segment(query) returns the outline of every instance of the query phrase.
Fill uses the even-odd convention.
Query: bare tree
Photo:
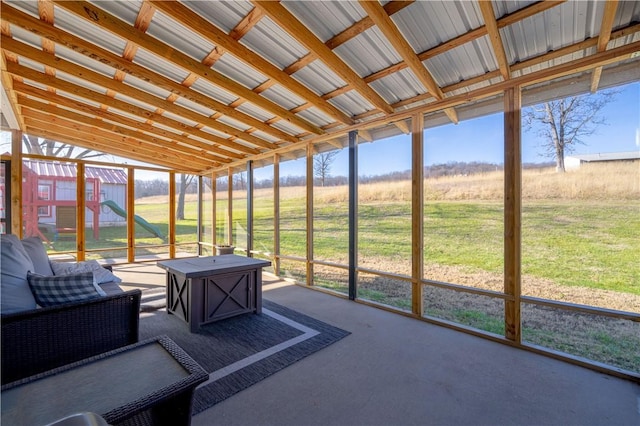
[[[320,179],[322,187],[324,187],[326,179],[329,177],[330,168],[335,159],[339,152],[337,151],[331,151],[329,152],[325,152],[314,156],[314,176]]]
[[[584,144],[582,138],[594,134],[598,126],[606,124],[605,118],[600,115],[601,110],[609,103],[613,101],[617,91],[605,91],[595,95],[585,95],[565,98],[540,104],[523,110],[524,129],[535,131],[537,135],[543,139],[541,145],[544,150],[543,156],[556,159],[556,172],[561,173],[565,171],[564,159],[565,155],[574,151],[577,144]]]
[[[185,220],[185,200],[187,191],[189,187],[193,182],[196,176],[194,175],[180,174],[180,184],[176,212],[176,220]]]
[[[83,159],[104,156],[105,154],[89,149],[82,148],[72,145],[56,141],[49,139],[26,135],[23,135],[22,140],[26,153],[31,154],[64,158],[68,158]]]

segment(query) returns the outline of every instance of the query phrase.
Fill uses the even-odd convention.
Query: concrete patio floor
[[[621,425],[640,426],[640,385],[522,350],[287,283],[265,273],[263,295],[267,299],[351,332],[346,338],[286,368],[194,417],[192,422],[194,426],[215,425]],[[164,286],[164,272],[151,263],[114,266],[114,272],[125,280],[124,287],[140,287],[144,292],[157,291]]]

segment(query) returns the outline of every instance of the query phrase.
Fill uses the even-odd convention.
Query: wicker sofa
[[[134,343],[138,342],[139,315],[141,290],[122,291],[116,283],[105,283],[109,294],[97,296],[84,300],[43,307],[22,305],[28,309],[15,309],[7,305],[12,299],[12,292],[22,284],[21,290],[25,295],[29,288],[27,283],[26,291],[16,268],[16,255],[22,260],[23,254],[13,251],[21,249],[15,237],[3,235],[0,268],[2,276],[1,355],[1,379],[3,385],[17,380]]]

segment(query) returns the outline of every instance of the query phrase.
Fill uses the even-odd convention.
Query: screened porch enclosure
[[[303,287],[640,382],[640,166],[636,142],[640,113],[640,3],[632,1],[459,2],[441,1],[280,2],[112,1],[2,1],[2,189],[2,232],[41,237],[54,257],[124,265],[180,257],[213,255],[217,245],[232,245],[236,253],[272,261],[269,273]],[[608,94],[619,97],[616,111],[607,112],[617,133],[576,142],[619,162],[592,161],[558,174],[571,151],[551,153],[529,115],[546,104],[576,97],[601,100]],[[66,158],[60,145],[104,156]]]
[[[596,200],[589,196],[556,196],[562,188],[547,182],[545,191],[527,195],[530,186],[556,177],[555,169],[547,164],[532,168],[523,165],[505,133],[499,151],[505,163],[491,165],[471,161],[453,165],[450,171],[442,171],[443,165],[427,165],[433,148],[423,121],[408,122],[413,134],[367,142],[353,131],[344,149],[329,145],[308,146],[302,157],[287,159],[277,154],[272,164],[229,170],[225,175],[189,176],[173,171],[67,160],[62,164],[80,174],[84,168],[85,179],[74,179],[74,203],[85,206],[84,228],[78,213],[74,238],[60,238],[44,224],[26,226],[32,211],[26,203],[23,213],[25,236],[37,235],[44,239],[53,255],[116,264],[153,261],[177,257],[215,254],[216,244],[234,245],[235,253],[270,260],[273,266],[266,271],[303,286],[459,330],[631,378],[637,376],[638,318],[633,294],[624,304],[619,301],[623,294],[598,290],[598,279],[591,288],[581,286],[598,260],[596,245],[583,245],[583,252],[564,253],[540,240],[550,231],[570,241],[574,232],[555,219],[562,213],[565,221],[592,218],[581,233],[601,233],[605,227],[618,227],[638,210],[637,187],[610,187],[615,181],[640,179],[637,163],[621,164],[610,178],[610,166],[595,166],[564,178],[576,192],[576,181],[595,175],[604,183]],[[390,169],[386,175],[372,176],[357,171],[374,160],[376,144],[382,151],[387,144],[412,167],[408,170]],[[338,154],[335,173],[322,179],[310,165],[329,152]],[[638,266],[620,257],[621,271],[613,264],[606,273],[618,280],[632,280]],[[123,188],[105,191],[88,179],[87,168],[94,175],[116,175]],[[102,202],[98,217],[88,217],[95,193],[109,193],[120,202]],[[61,161],[52,159],[30,159],[25,154],[23,174],[38,161],[54,170]],[[494,114],[510,128],[518,113]],[[633,244],[631,235],[609,235],[620,245]],[[42,188],[42,184],[23,185],[22,199],[33,199],[29,188]],[[557,271],[569,268],[568,262],[583,263],[564,276]],[[191,177],[189,190],[180,195],[180,184]],[[41,213],[59,203],[53,196],[49,207],[39,204]],[[538,250],[557,250],[557,255],[536,255]],[[510,288],[509,278],[522,284]],[[508,192],[519,186],[523,189],[515,195]],[[535,268],[544,263],[548,273]],[[563,294],[576,288],[586,291]],[[622,204],[615,198],[627,197]]]

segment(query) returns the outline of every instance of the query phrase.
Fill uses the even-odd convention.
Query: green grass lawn
[[[522,273],[550,280],[562,285],[575,285],[640,295],[640,237],[640,202],[600,203],[573,200],[569,202],[525,202],[522,214]],[[465,267],[469,269],[500,273],[503,269],[503,210],[501,202],[427,202],[424,209],[424,263]],[[360,205],[358,219],[359,251],[367,256],[411,259],[411,203],[389,203]],[[348,213],[346,205],[314,205],[314,254],[317,259],[346,262],[348,250]],[[281,201],[281,245],[283,253],[305,257],[306,249],[306,208],[302,198]],[[254,213],[255,237],[270,251],[266,244],[273,240],[273,204],[262,201]],[[87,249],[126,246],[126,227],[106,227],[101,229],[99,241],[92,240],[92,230],[87,230]],[[176,221],[176,239],[178,243],[195,242],[197,234],[196,202],[185,204],[185,220]],[[136,204],[136,214],[155,225],[166,235],[168,231],[168,208],[162,204]],[[234,233],[241,232],[246,223],[245,200],[235,200],[234,205]],[[163,241],[136,225],[136,245],[159,245]],[[59,241],[55,245],[56,251],[74,250],[74,242]],[[224,218],[219,215],[217,227],[223,227]],[[219,207],[222,212],[225,206],[222,202]]]

